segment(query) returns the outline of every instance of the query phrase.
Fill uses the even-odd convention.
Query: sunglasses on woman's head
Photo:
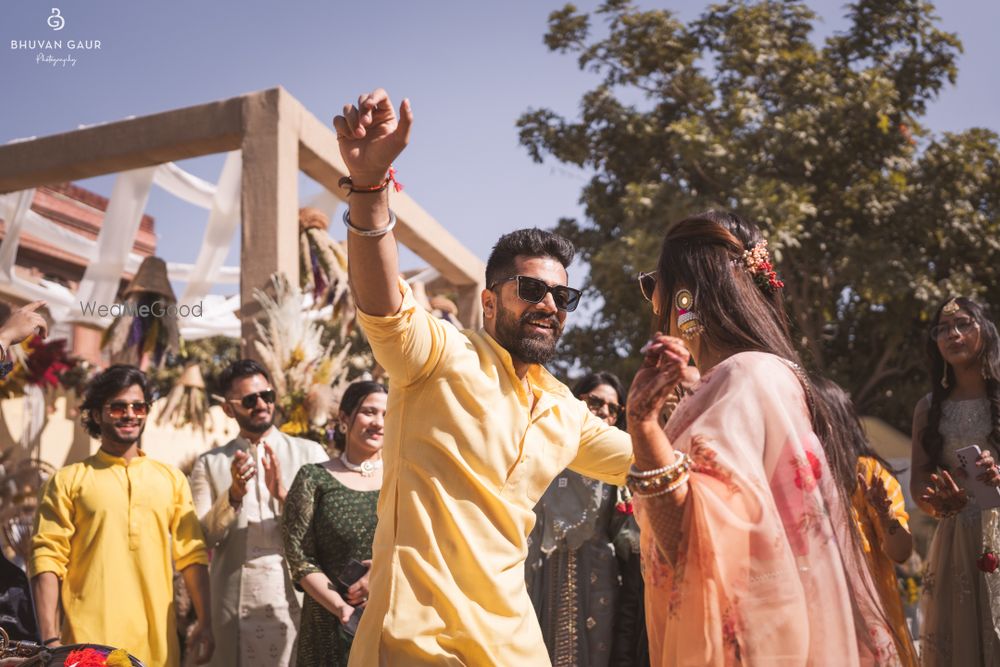
[[[490,291],[504,282],[517,281],[517,294],[520,299],[530,303],[539,303],[545,298],[546,294],[551,293],[556,307],[559,311],[572,312],[577,308],[582,294],[582,291],[563,285],[551,286],[539,279],[526,276],[516,276],[495,282],[489,287]]]
[[[276,396],[274,389],[270,389],[254,393],[248,394],[239,399],[228,399],[232,402],[239,403],[243,408],[248,410],[252,409],[257,405],[258,397],[268,404],[272,404],[275,402]]]
[[[134,416],[139,417],[145,417],[148,413],[150,407],[148,403],[143,401],[128,402],[120,401],[116,401],[106,405],[108,415],[113,419],[119,419],[125,416],[130,407]]]
[[[655,292],[657,281],[657,274],[654,270],[650,272],[643,272],[638,274],[637,278],[643,297],[648,301],[652,302]]]

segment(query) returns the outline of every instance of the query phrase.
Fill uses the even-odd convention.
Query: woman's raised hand
[[[682,340],[658,332],[642,350],[644,357],[642,366],[635,376],[628,397],[627,417],[630,424],[646,421],[657,422],[660,414],[674,391],[681,381],[684,370],[689,364],[690,354]]]

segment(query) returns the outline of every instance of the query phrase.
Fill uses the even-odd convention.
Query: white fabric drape
[[[186,172],[173,163],[121,173],[117,179],[97,240],[90,239],[65,228],[31,210],[35,190],[0,195],[0,214],[6,221],[4,237],[0,249],[0,288],[19,297],[32,300],[45,299],[52,316],[58,320],[92,321],[106,326],[111,321],[82,315],[80,302],[112,303],[116,297],[121,275],[136,272],[143,258],[131,251],[153,182],[182,200],[209,211],[202,247],[195,264],[167,263],[169,279],[188,283],[180,303],[188,305],[200,304],[200,316],[180,319],[180,332],[187,340],[216,335],[240,336],[240,322],[235,313],[239,306],[239,298],[207,294],[212,286],[222,284],[239,285],[240,267],[222,266],[240,222],[241,151],[228,153],[217,186]],[[37,283],[18,278],[13,271],[20,236],[29,233],[87,261],[88,265],[76,295],[61,285],[44,279]]]
[[[185,291],[180,301],[183,304],[194,304],[205,296],[217,280],[217,275],[224,262],[240,222],[240,205],[242,170],[241,151],[234,151],[229,153],[223,167],[217,187],[211,201],[210,212],[199,254],[189,277]]]
[[[14,274],[14,265],[21,235],[27,213],[30,209],[34,197],[35,189],[30,189],[16,193],[13,214],[8,217],[3,241],[0,245],[0,276],[9,282]]]
[[[79,303],[73,305],[73,315],[80,321],[96,319],[83,313],[81,304],[92,302],[101,305],[114,303],[129,253],[133,246],[148,199],[156,167],[149,167],[120,173],[117,178],[97,240],[97,255],[87,267],[77,293]]]

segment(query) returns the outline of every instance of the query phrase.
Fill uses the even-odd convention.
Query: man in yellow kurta
[[[135,367],[118,365],[110,368],[90,382],[83,405],[88,432],[102,441],[97,454],[60,470],[47,482],[37,515],[30,568],[33,593],[43,643],[50,647],[65,643],[97,643],[125,649],[148,665],[179,666],[179,651],[173,599],[172,565],[182,573],[198,617],[192,636],[192,648],[200,663],[208,661],[213,645],[210,615],[206,549],[186,478],[176,468],[147,458],[138,446],[151,398],[145,375]],[[58,612],[60,600],[65,615],[60,627]]]
[[[535,229],[515,232],[500,239],[488,262],[482,300],[485,324],[483,331],[461,331],[420,309],[406,285],[397,281],[398,265],[387,198],[387,169],[406,143],[413,112],[404,100],[399,120],[384,91],[375,91],[334,121],[341,150],[352,179],[348,224],[350,275],[363,327],[378,361],[389,373],[391,389],[385,427],[384,481],[379,500],[379,522],[374,542],[369,600],[351,651],[350,664],[367,667],[378,665],[510,665],[520,667],[548,665],[549,659],[525,585],[524,564],[535,504],[554,477],[566,467],[610,483],[622,484],[632,457],[629,436],[598,419],[541,365],[552,357],[567,314],[577,306],[580,293],[565,286],[574,248],[566,239]]]

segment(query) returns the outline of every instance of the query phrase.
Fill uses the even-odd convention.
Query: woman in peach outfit
[[[847,512],[856,474],[854,462],[832,434],[822,443],[815,433],[829,434],[826,405],[814,395],[791,344],[780,292],[783,285],[771,267],[765,243],[756,227],[733,214],[710,211],[679,222],[666,234],[656,274],[645,274],[640,280],[667,335],[658,334],[645,350],[645,358],[629,392],[628,425],[635,447],[635,463],[629,476],[641,529],[651,663],[655,665],[898,665],[893,635],[867,568],[859,539]],[[673,412],[664,432],[656,421],[664,402],[685,374],[691,357],[703,376]]]

